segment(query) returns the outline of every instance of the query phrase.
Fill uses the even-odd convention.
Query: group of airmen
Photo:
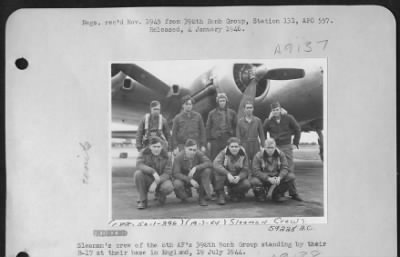
[[[183,96],[182,101],[182,111],[174,118],[171,133],[167,122],[161,113],[161,104],[157,101],[152,101],[150,105],[150,111],[139,124],[136,140],[136,147],[140,153],[137,159],[134,181],[139,194],[137,209],[144,209],[148,207],[148,194],[153,192],[160,205],[165,204],[167,196],[174,191],[176,196],[183,202],[187,202],[192,195],[192,188],[196,189],[198,194],[198,202],[200,206],[207,206],[209,200],[215,197],[218,205],[225,205],[227,199],[233,202],[241,201],[251,188],[257,201],[262,202],[267,201],[283,202],[287,191],[293,200],[303,201],[297,192],[295,181],[293,155],[293,144],[298,148],[301,132],[299,125],[293,116],[289,114],[276,102],[271,105],[271,112],[268,118],[262,123],[260,119],[253,115],[254,103],[248,100],[244,105],[244,116],[238,119],[236,112],[228,107],[228,98],[225,93],[218,93],[216,99],[217,107],[209,113],[205,127],[202,117],[199,113],[192,110],[194,102],[190,96]]]

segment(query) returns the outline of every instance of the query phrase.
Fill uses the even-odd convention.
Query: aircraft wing
[[[136,137],[137,131],[133,130],[132,131],[130,130],[125,130],[123,131],[112,131],[112,137],[115,138],[131,139],[135,139]]]
[[[254,114],[263,120],[267,117],[270,111],[270,104],[275,101],[279,101],[299,122],[302,126],[304,131],[322,129],[322,94],[323,82],[322,78],[323,70],[319,65],[312,64],[312,67],[297,65],[280,65],[281,67],[273,67],[269,64],[257,63],[227,63],[221,65],[211,66],[209,70],[195,78],[191,84],[184,85],[169,85],[138,65],[130,63],[117,63],[111,65],[112,85],[112,118],[113,122],[137,125],[143,117],[145,113],[149,112],[149,105],[152,100],[157,100],[161,103],[163,116],[170,122],[181,109],[181,97],[188,94],[196,101],[193,109],[201,113],[205,121],[210,110],[216,107],[215,97],[216,93],[223,92],[227,94],[229,101],[229,106],[239,113],[243,110],[243,103],[247,100],[254,102]]]
[[[167,118],[172,117],[179,111],[180,106],[178,94],[173,92],[173,87],[171,87],[156,77],[154,75],[135,64],[112,64],[111,71],[112,69],[112,121],[117,123],[132,124],[137,125],[145,113],[149,112],[149,105],[151,101],[156,100],[160,101],[162,105],[162,112]]]

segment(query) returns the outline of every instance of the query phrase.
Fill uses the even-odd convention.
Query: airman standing
[[[218,106],[213,110],[209,113],[206,124],[206,135],[208,143],[207,144],[210,155],[211,160],[214,160],[217,155],[220,151],[226,147],[227,142],[229,138],[234,136],[236,131],[237,116],[235,111],[227,107],[228,101],[228,96],[224,93],[218,93],[216,100]]]
[[[279,102],[275,102],[271,104],[271,113],[270,117],[265,120],[263,126],[266,135],[269,132],[271,138],[275,139],[276,144],[279,149],[284,152],[288,163],[289,172],[295,173],[294,172],[293,149],[293,144],[298,148],[299,143],[301,134],[301,130],[299,125],[296,120],[293,116],[287,113],[283,115],[281,106]],[[290,183],[289,194],[294,200],[302,201],[302,199],[298,196],[296,187],[296,183]],[[292,134],[294,134],[293,143],[292,142]]]
[[[163,139],[163,144],[167,149],[169,144],[170,138],[170,130],[167,122],[160,112],[161,110],[161,106],[160,102],[156,101],[152,101],[150,104],[150,113],[147,113],[144,118],[140,123],[138,127],[138,130],[136,138],[136,147],[139,151],[143,149],[148,146],[149,141],[150,137],[155,136],[159,137],[159,138]]]
[[[250,167],[255,154],[260,150],[260,143],[265,142],[264,132],[263,132],[261,120],[257,117],[253,115],[254,106],[252,102],[248,101],[244,105],[244,116],[238,120],[236,131],[236,135],[239,139],[246,151],[246,153],[250,162]]]
[[[174,153],[175,155],[184,148],[184,145],[187,139],[194,139],[199,144],[201,151],[206,152],[206,147],[205,149],[206,143],[205,130],[204,123],[202,117],[199,113],[192,110],[193,106],[193,100],[189,95],[182,97],[183,111],[176,116],[173,120],[172,133],[172,149],[174,149]]]

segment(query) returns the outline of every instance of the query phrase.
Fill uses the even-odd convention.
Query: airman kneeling
[[[174,179],[173,183],[176,196],[184,202],[191,196],[191,188],[193,187],[198,190],[199,198],[199,206],[207,206],[207,199],[211,197],[211,181],[212,163],[202,151],[198,150],[198,146],[196,141],[192,139],[187,139],[183,150],[179,152],[175,158],[173,166],[173,175]]]
[[[227,185],[229,197],[232,201],[236,202],[244,198],[251,186],[249,180],[247,179],[249,170],[248,165],[248,158],[243,147],[240,146],[240,140],[235,137],[231,137],[228,141],[227,147],[218,153],[213,163],[215,174],[215,190],[217,194],[217,202],[220,206],[225,204],[225,195],[224,186]]]
[[[295,175],[291,172],[288,171],[288,163],[284,153],[277,148],[274,138],[270,138],[265,141],[264,148],[255,155],[253,162],[253,176],[250,182],[251,183],[256,200],[261,202],[267,199],[277,202],[281,202],[285,200],[284,195],[285,193],[295,181]]]
[[[149,138],[149,146],[143,149],[140,153],[137,159],[137,169],[134,176],[134,180],[139,194],[139,199],[137,202],[137,209],[144,209],[148,207],[148,203],[147,196],[149,192],[155,192],[159,202],[162,206],[165,203],[167,195],[173,191],[173,185],[171,180],[172,168],[172,161],[167,151],[163,146],[163,140],[157,136]]]

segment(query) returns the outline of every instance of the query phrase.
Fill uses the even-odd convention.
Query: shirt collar
[[[272,158],[273,157],[275,158],[280,156],[280,152],[279,149],[275,149],[274,153],[272,154]],[[263,158],[268,158],[268,155],[266,151],[265,150],[264,148],[263,153]]]
[[[184,150],[182,151],[184,151],[183,154],[183,159],[186,160],[192,160],[196,157],[195,156],[197,153],[197,151],[195,155],[194,155],[193,159],[189,159],[186,154]]]
[[[254,117],[252,116],[250,117],[250,121],[247,120],[249,119],[245,116],[243,117],[245,122],[250,123],[252,123],[254,119]]]

